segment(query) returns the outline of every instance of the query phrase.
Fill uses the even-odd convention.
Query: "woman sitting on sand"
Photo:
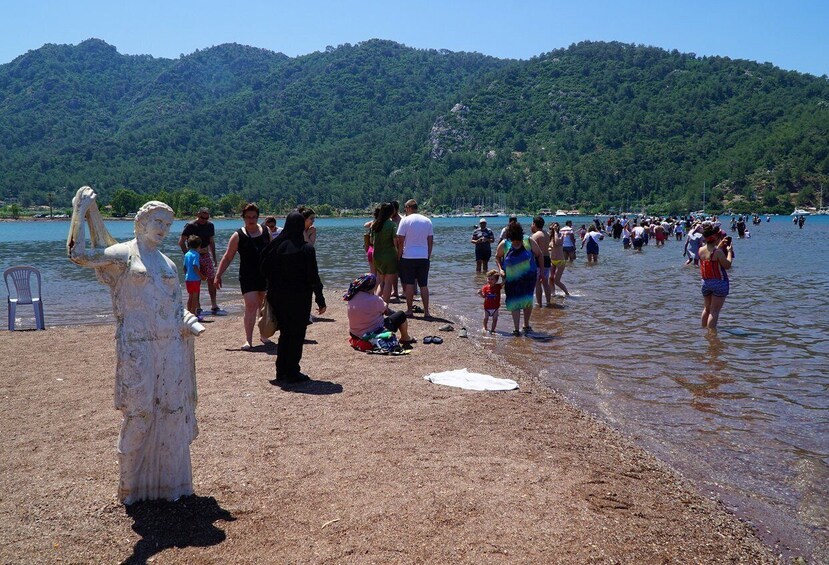
[[[416,342],[408,333],[407,324],[407,317],[403,311],[391,311],[385,301],[373,292],[377,284],[377,278],[374,274],[368,273],[355,279],[343,295],[343,300],[348,301],[348,307],[347,312],[352,346],[359,349],[359,343],[366,341],[365,336],[377,333],[384,330],[395,332],[400,331],[400,343],[404,345]]]

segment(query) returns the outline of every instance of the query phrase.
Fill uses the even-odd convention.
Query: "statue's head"
[[[136,238],[142,241],[156,245],[160,244],[169,231],[174,215],[172,208],[162,202],[156,201],[149,201],[142,206],[138,211],[135,217],[134,225]]]

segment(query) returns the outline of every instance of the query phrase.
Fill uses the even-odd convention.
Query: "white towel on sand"
[[[496,378],[490,375],[470,372],[466,368],[462,369],[429,374],[423,378],[432,383],[472,390],[487,391],[494,391],[513,390],[518,388],[518,383],[513,380]]]

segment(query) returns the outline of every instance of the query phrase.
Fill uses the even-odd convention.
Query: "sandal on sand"
[[[413,312],[416,313],[424,313],[424,312],[423,308],[417,305],[414,305],[412,309]]]
[[[439,330],[440,331],[444,331],[449,332],[454,331],[454,327],[450,324],[446,324],[446,325],[440,327]]]
[[[423,344],[431,344],[433,341],[433,337],[431,336],[425,336],[423,339]]]
[[[431,342],[432,344],[436,344],[438,345],[443,343],[443,339],[439,336],[431,336]]]
[[[468,337],[468,333],[466,328],[464,327],[462,327],[459,333],[459,337],[462,338],[466,338]]]

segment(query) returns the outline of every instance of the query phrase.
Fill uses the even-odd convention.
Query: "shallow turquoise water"
[[[718,337],[709,338],[697,327],[701,301],[697,269],[682,266],[681,243],[669,240],[664,248],[647,247],[641,255],[622,250],[620,242],[607,239],[602,243],[599,266],[587,266],[583,253],[563,277],[573,296],[561,301],[563,309],[535,309],[531,325],[548,340],[471,335],[525,371],[532,372],[576,403],[629,435],[681,471],[707,493],[750,520],[767,541],[789,555],[811,555],[815,561],[829,560],[829,385],[826,360],[829,349],[829,217],[810,217],[801,231],[786,217],[775,217],[772,222],[751,226],[753,238],[735,241],[736,261],[731,273],[732,289],[721,317]],[[36,265],[43,271],[47,326],[112,320],[108,290],[95,280],[94,273],[68,262],[64,250],[68,222],[0,222],[0,269],[19,263]],[[429,287],[435,302],[443,306],[445,316],[473,330],[480,326],[482,307],[475,291],[486,281],[474,272],[473,248],[469,240],[475,219],[435,219],[436,243]],[[351,278],[367,269],[362,250],[362,219],[338,220],[319,219],[317,248],[324,282],[328,288],[345,289]],[[239,220],[216,221],[219,257]],[[175,223],[164,249],[177,263],[182,258],[176,244],[183,222]],[[116,221],[107,225],[117,239],[132,238],[132,222]],[[220,292],[220,303],[238,311],[240,296],[233,288]],[[498,328],[508,333],[512,322],[504,310]],[[235,264],[224,280],[230,288],[236,277]],[[503,219],[490,220],[497,232]],[[574,224],[588,223],[589,218],[576,218]]]

